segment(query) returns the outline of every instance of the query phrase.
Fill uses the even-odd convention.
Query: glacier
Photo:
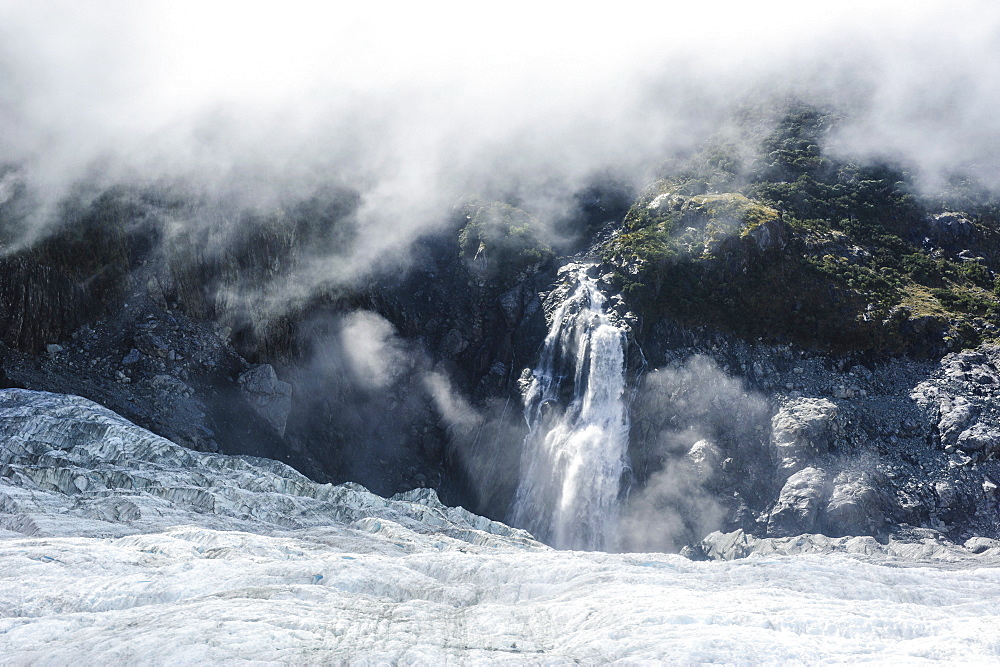
[[[1000,662],[1000,574],[995,549],[952,557],[903,558],[863,549],[855,553],[754,554],[734,560],[696,562],[677,555],[564,551],[546,547],[526,532],[441,504],[433,490],[417,489],[385,500],[356,485],[318,485],[283,464],[263,459],[195,453],[140,428],[103,407],[79,397],[12,389],[0,391],[0,663],[216,662],[386,664],[684,662]]]

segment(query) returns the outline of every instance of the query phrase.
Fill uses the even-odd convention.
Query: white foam
[[[525,397],[525,410],[531,429],[524,442],[520,480],[511,519],[512,524],[523,527],[547,542],[561,548],[603,549],[615,547],[621,480],[627,467],[628,422],[625,398],[624,331],[614,324],[605,310],[605,297],[596,282],[586,274],[591,265],[582,265],[572,270],[575,287],[553,314],[539,363]],[[561,390],[564,378],[573,377],[573,395],[565,406]]]

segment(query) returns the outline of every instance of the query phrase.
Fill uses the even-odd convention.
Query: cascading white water
[[[618,502],[623,477],[628,467],[628,420],[625,396],[625,330],[615,325],[605,310],[606,297],[588,271],[593,265],[572,266],[576,287],[553,314],[540,361],[525,397],[525,412],[530,429],[523,446],[520,481],[511,515],[512,524],[527,529],[544,541],[559,548],[598,550],[613,548],[617,541]]]

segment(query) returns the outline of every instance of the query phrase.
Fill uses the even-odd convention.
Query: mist
[[[806,9],[796,4],[665,6],[654,12],[628,4],[593,13],[515,3],[498,10],[455,3],[420,5],[377,3],[347,9],[321,3],[274,3],[105,2],[92,6],[55,2],[0,2],[0,162],[15,166],[36,200],[31,239],[52,222],[56,203],[74,183],[183,182],[219,204],[268,211],[332,182],[356,188],[363,198],[358,212],[361,233],[347,277],[386,259],[405,265],[409,242],[441,221],[458,196],[472,192],[512,201],[548,223],[565,215],[573,194],[597,173],[612,173],[638,187],[651,179],[662,160],[696,147],[724,125],[734,106],[788,95],[846,106],[853,114],[832,147],[843,154],[904,159],[930,185],[954,170],[995,175],[1000,122],[992,112],[1000,96],[999,9],[987,3],[838,3]]]
[[[750,388],[741,378],[731,375],[708,356],[694,355],[646,374],[643,378],[633,406],[634,421],[631,435],[633,464],[642,483],[625,503],[622,518],[622,548],[632,551],[677,551],[686,545],[696,543],[708,533],[721,527],[727,514],[739,511],[738,503],[731,507],[719,493],[723,469],[730,465],[750,470],[768,457],[761,447],[767,441],[771,408],[766,397]]]

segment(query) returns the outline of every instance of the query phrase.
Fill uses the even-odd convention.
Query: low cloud
[[[849,155],[898,157],[915,164],[927,183],[960,168],[985,177],[996,175],[1000,123],[993,111],[1000,100],[999,8],[990,3],[843,3],[803,6],[788,2],[660,7],[627,3],[600,12],[572,11],[518,3],[499,9],[449,2],[410,6],[379,3],[348,8],[318,3],[221,2],[149,1],[84,5],[56,2],[0,2],[0,161],[18,164],[38,204],[33,224],[49,225],[57,203],[74,183],[185,182],[202,197],[238,209],[274,210],[332,181],[357,189],[362,199],[357,214],[361,240],[343,261],[360,270],[391,257],[404,264],[411,240],[440,223],[459,195],[475,193],[512,200],[547,222],[560,219],[574,206],[573,195],[599,173],[612,173],[636,187],[646,183],[663,160],[698,146],[725,123],[733,108],[787,95],[848,106],[854,115],[837,139],[835,149]],[[197,215],[188,224],[211,224]]]
[[[707,356],[696,355],[665,368],[652,371],[645,376],[633,406],[632,452],[636,473],[644,483],[628,500],[623,513],[622,526],[623,549],[634,551],[674,551],[699,540],[706,534],[721,527],[726,514],[731,510],[719,493],[725,466],[744,466],[746,461],[760,457],[759,446],[767,442],[771,408],[765,397],[753,391]]]
[[[393,325],[377,314],[364,311],[357,311],[344,318],[340,334],[341,347],[355,383],[369,390],[383,390],[401,379],[410,371],[412,362],[409,354],[404,350],[403,345],[397,338]]]

